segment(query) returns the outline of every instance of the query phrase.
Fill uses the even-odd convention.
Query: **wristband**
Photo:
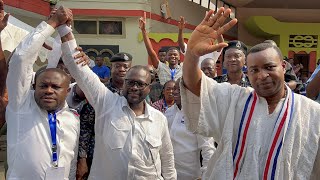
[[[66,35],[71,32],[72,32],[72,28],[68,26],[65,24],[62,25],[57,28],[58,30],[58,34],[59,32],[60,37],[62,37]]]

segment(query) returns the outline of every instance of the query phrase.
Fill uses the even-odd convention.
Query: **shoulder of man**
[[[149,112],[151,117],[157,120],[166,119],[165,115],[154,107],[155,106],[150,105],[146,103],[148,107]]]
[[[77,112],[78,111],[72,108],[69,108],[68,111],[77,119],[78,119],[80,118],[80,114]]]

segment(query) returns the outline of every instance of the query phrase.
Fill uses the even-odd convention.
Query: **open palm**
[[[230,14],[231,10],[229,9],[224,10],[224,8],[220,8],[217,13],[213,16],[213,10],[209,11],[204,19],[196,28],[191,35],[191,36],[188,42],[188,50],[186,50],[190,52],[194,55],[197,56],[201,56],[220,49],[227,46],[227,43],[223,42],[216,42],[218,38],[220,38],[223,33],[227,31],[231,28],[237,23],[237,19],[234,19],[224,25],[223,24],[226,19]],[[223,25],[222,27],[220,26]]]

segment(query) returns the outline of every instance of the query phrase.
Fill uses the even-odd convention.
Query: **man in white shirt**
[[[111,92],[87,66],[83,66],[77,65],[73,60],[79,56],[73,56],[78,52],[74,51],[77,45],[72,33],[62,37],[62,43],[63,58],[64,62],[71,74],[76,80],[79,86],[83,91],[89,102],[94,108],[96,113],[95,126],[95,145],[93,161],[89,177],[89,179],[117,179],[121,180],[126,179],[176,179],[176,171],[174,167],[174,162],[172,146],[165,116],[146,103],[145,99],[150,91],[151,76],[148,70],[143,66],[134,66],[127,72],[122,94],[123,96]]]
[[[143,37],[144,42],[147,50],[147,52],[150,57],[151,62],[154,68],[155,68],[159,78],[160,84],[163,85],[168,81],[172,80],[176,80],[182,76],[182,65],[179,65],[180,59],[180,54],[178,49],[174,47],[172,47],[167,50],[166,59],[168,63],[168,66],[164,63],[160,61],[155,51],[153,50],[152,45],[145,27],[146,25],[146,13],[144,13],[144,16],[139,19],[139,27],[141,30]]]
[[[215,150],[213,137],[205,137],[201,135],[192,133],[186,129],[185,122],[186,118],[182,110],[181,102],[180,89],[179,83],[181,82],[179,78],[175,85],[173,95],[174,93],[175,104],[165,111],[165,116],[167,117],[169,130],[172,143],[174,151],[175,165],[177,172],[177,180],[194,180],[198,178],[201,178],[202,174],[206,171],[208,163]],[[202,157],[202,167],[200,161],[200,150]]]
[[[71,12],[67,9],[61,7],[57,10],[56,14],[49,18],[47,22],[43,22],[20,43],[13,54],[9,63],[9,70],[7,78],[7,82],[9,101],[6,113],[7,126],[8,162],[9,170],[8,168],[7,179],[28,179],[32,180],[51,179],[74,179],[77,156],[77,148],[79,133],[79,119],[67,106],[65,99],[69,89],[70,78],[66,73],[59,69],[53,68],[44,70],[36,75],[35,91],[30,88],[33,76],[33,65],[37,58],[39,51],[46,39],[52,35],[57,27],[67,22],[70,18]]]
[[[180,50],[180,52],[184,55],[185,55],[187,48],[187,43],[184,42],[183,31],[185,27],[186,23],[185,18],[182,16],[180,16],[180,21],[178,23],[178,29],[179,27],[178,36],[178,42]],[[220,56],[222,52],[220,48],[219,50],[211,52],[202,56],[200,56],[199,61],[199,68],[200,66],[204,60],[209,58],[213,60],[215,65]],[[224,40],[222,35],[218,38],[218,42],[223,42]]]
[[[220,28],[232,10],[220,8],[215,16],[212,9],[191,35],[184,65],[183,75],[184,87],[181,87],[182,103],[187,118],[186,125],[190,131],[214,138],[220,144],[211,159],[203,179],[319,179],[320,169],[320,153],[319,149],[320,131],[320,105],[306,97],[293,93],[284,81],[285,65],[280,49],[268,43],[261,43],[251,48],[247,55],[248,77],[254,89],[236,86],[225,83],[219,83],[205,76],[199,69],[192,73],[199,60],[199,56],[218,48],[225,47],[227,43],[211,44],[218,36],[236,24],[237,20],[232,20]]]

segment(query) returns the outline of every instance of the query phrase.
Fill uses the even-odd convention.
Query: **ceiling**
[[[256,8],[274,8],[295,9],[320,9],[320,1],[318,0],[223,0],[223,1],[237,7]]]

